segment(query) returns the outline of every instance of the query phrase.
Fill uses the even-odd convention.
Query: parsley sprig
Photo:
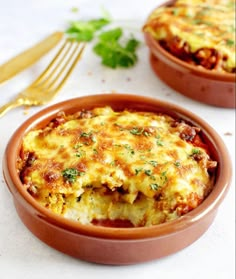
[[[99,35],[99,39],[98,43],[94,46],[93,50],[94,50],[96,54],[100,56],[102,60],[102,64],[114,69],[118,67],[122,67],[127,68],[134,65],[137,60],[137,56],[135,52],[137,47],[139,43],[136,39],[132,37],[123,45],[121,44],[120,40],[123,34],[123,30],[120,28],[117,28],[104,32]]]
[[[110,23],[110,20],[105,18],[99,18],[101,19],[97,19],[86,21],[74,21],[70,23],[70,27],[66,30],[66,33],[70,39],[74,39],[77,41],[82,41],[87,42],[92,41],[92,40],[94,37],[96,32],[105,26]]]
[[[62,175],[66,181],[71,182],[69,183],[74,183],[76,181],[77,177],[79,174],[78,170],[73,168],[68,168],[62,171]]]
[[[97,42],[93,48],[93,50],[97,55],[101,57],[102,64],[106,66],[114,69],[118,67],[127,68],[131,67],[136,63],[138,58],[136,54],[136,51],[139,44],[139,41],[132,36],[127,39],[123,32],[123,29],[119,27],[115,28],[105,31],[102,30],[105,26],[111,23],[111,19],[108,15],[98,19],[94,19],[87,21],[71,21],[69,28],[65,32],[70,39],[78,41],[89,42],[96,38]],[[96,34],[99,32],[99,35]]]
[[[72,183],[76,182],[78,176],[82,176],[86,173],[82,172],[81,172],[74,168],[67,168],[63,170],[62,173],[63,178],[70,183]]]

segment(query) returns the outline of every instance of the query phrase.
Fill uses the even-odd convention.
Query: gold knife
[[[0,65],[0,83],[5,81],[9,79],[25,69],[33,64],[38,60],[50,50],[61,40],[63,36],[63,32],[55,32],[35,45],[14,57],[7,62],[2,65]]]

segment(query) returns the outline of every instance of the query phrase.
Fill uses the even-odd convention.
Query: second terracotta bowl
[[[150,61],[152,68],[157,76],[169,86],[175,90],[188,97],[197,101],[210,105],[228,108],[236,108],[236,73],[223,73],[205,69],[201,67],[190,64],[176,57],[167,51],[146,31],[144,35],[146,43],[150,50]],[[161,6],[169,5],[175,1],[169,1]]]
[[[147,261],[163,257],[179,251],[197,240],[209,227],[215,218],[217,210],[228,190],[231,178],[231,164],[227,150],[222,140],[212,127],[196,115],[178,106],[151,98],[140,96],[121,94],[105,94],[78,98],[62,102],[51,106],[34,115],[21,125],[13,135],[8,144],[5,152],[3,164],[3,171],[6,183],[12,195],[15,206],[19,216],[23,222],[34,235],[53,248],[80,259],[97,263],[123,265]],[[110,105],[115,110],[129,109],[156,112],[163,112],[183,119],[201,128],[205,140],[209,145],[213,157],[219,164],[217,171],[216,182],[212,191],[202,204],[187,214],[173,221],[158,225],[148,227],[128,228],[120,228],[86,225],[62,217],[51,212],[39,204],[27,191],[23,186],[18,174],[16,165],[24,135],[34,127],[43,127],[61,111],[68,113],[73,113],[79,110],[92,109],[93,107]]]

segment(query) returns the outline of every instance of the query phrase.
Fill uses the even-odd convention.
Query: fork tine
[[[71,41],[68,47],[67,46],[68,41],[66,41],[44,72],[30,85],[17,95],[13,101],[11,101],[0,108],[0,117],[6,113],[9,110],[16,107],[24,105],[31,105],[29,106],[42,105],[48,103],[56,94],[61,88],[70,75],[72,71],[81,57],[86,44],[74,44]],[[57,74],[52,81],[53,75],[51,72],[55,72],[52,68],[57,64],[56,68],[63,68],[56,70]],[[50,84],[45,89],[45,84],[48,83],[48,79],[52,80]],[[59,58],[63,52],[65,52],[62,58]],[[61,81],[58,79],[62,77]],[[71,47],[73,44],[75,47]],[[65,47],[67,50],[64,51]],[[61,75],[64,74],[64,77]],[[70,49],[69,53],[68,49]],[[67,59],[65,62],[65,58]],[[60,63],[57,62],[60,61]]]
[[[59,90],[64,84],[70,75],[72,71],[81,57],[82,54],[85,47],[85,44],[81,45],[76,43],[75,47],[70,55],[67,60],[68,61],[65,61],[63,66],[60,71],[48,87],[48,88],[45,89],[48,91],[52,90],[55,92]],[[65,74],[64,75],[63,79],[59,82],[59,80],[63,74]],[[58,85],[53,89],[53,88],[57,83],[58,82]],[[70,66],[68,69],[68,65]]]
[[[32,86],[37,86],[44,78],[50,71],[54,66],[57,62],[57,61],[60,57],[63,52],[66,48],[68,44],[68,41],[66,40],[59,50],[54,58],[51,62],[37,79],[33,82]]]

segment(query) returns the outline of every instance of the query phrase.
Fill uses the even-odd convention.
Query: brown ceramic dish
[[[77,98],[59,103],[45,109],[30,118],[14,133],[7,146],[3,163],[3,171],[6,182],[12,194],[15,206],[19,216],[31,232],[48,245],[75,257],[88,261],[106,264],[129,264],[147,261],[163,257],[181,250],[195,241],[205,232],[214,220],[218,208],[226,194],[230,184],[231,176],[231,164],[227,150],[222,140],[211,126],[197,116],[186,110],[173,104],[160,101],[156,99],[140,96],[121,94],[103,94]],[[51,212],[39,204],[27,191],[23,186],[16,168],[16,164],[23,137],[32,127],[44,127],[60,110],[70,114],[82,109],[88,109],[109,104],[114,110],[131,109],[158,112],[164,112],[181,118],[202,129],[204,139],[210,147],[213,159],[217,160],[219,164],[216,176],[216,182],[210,195],[195,209],[178,219],[159,225],[149,227],[129,228],[120,228],[86,225],[61,217]]]
[[[204,103],[215,106],[229,108],[235,108],[236,106],[235,96],[236,80],[236,75],[232,73],[223,73],[209,70],[192,65],[174,56],[163,48],[148,32],[144,32],[144,36],[147,44],[150,49],[150,62],[155,74],[169,86],[175,90],[190,98],[198,101]],[[173,1],[167,1],[165,5],[173,4]]]

